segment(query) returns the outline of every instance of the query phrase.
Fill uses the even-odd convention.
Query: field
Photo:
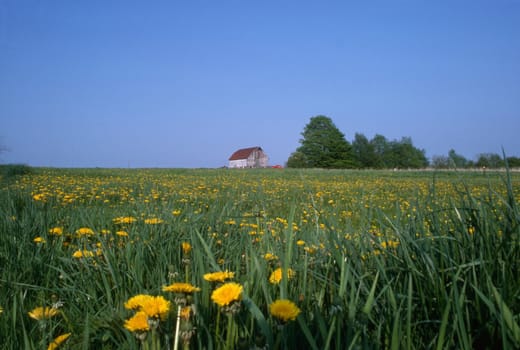
[[[484,172],[339,171],[272,169],[253,170],[201,169],[37,169],[28,174],[0,179],[0,338],[5,349],[177,349],[383,349],[512,349],[520,347],[520,214],[517,204],[520,199],[520,173]]]

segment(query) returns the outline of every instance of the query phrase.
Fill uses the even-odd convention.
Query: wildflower
[[[275,317],[284,322],[291,320],[295,320],[301,311],[292,301],[284,299],[279,299],[270,304],[269,307],[270,314]]]
[[[468,234],[473,235],[475,232],[475,227],[471,226],[468,228]]]
[[[40,236],[36,237],[33,240],[33,242],[38,244],[42,244],[46,242],[44,238]]]
[[[280,267],[272,272],[269,278],[269,282],[272,284],[279,284],[281,281],[283,277],[282,274],[282,270]],[[291,269],[289,268],[286,273],[287,278],[290,279],[294,277],[296,273]]]
[[[43,194],[36,194],[34,195],[33,196],[33,200],[38,201],[45,201],[45,195]]]
[[[117,217],[113,219],[113,223],[116,224],[131,224],[138,220],[137,219],[133,217],[129,216],[125,216],[127,217]]]
[[[156,218],[148,218],[150,219],[145,219],[144,222],[146,224],[160,224],[164,222],[162,219]]]
[[[152,296],[144,294],[140,294],[135,296],[134,296],[127,300],[127,301],[124,305],[126,309],[135,310],[140,310],[143,305],[148,299],[152,298]]]
[[[230,272],[226,270],[227,271],[221,271],[210,273],[204,274],[203,278],[207,281],[212,282],[224,282],[225,280],[234,278],[235,273],[234,272]]]
[[[122,237],[128,237],[128,233],[126,231],[120,230],[118,231],[116,231],[116,235]]]
[[[192,247],[190,243],[188,242],[182,242],[182,249],[184,254],[186,255],[190,253],[192,249]]]
[[[39,320],[48,319],[58,314],[59,313],[58,309],[49,307],[36,307],[36,308],[29,312],[28,311],[28,315],[32,318],[36,320]]]
[[[94,255],[94,253],[92,251],[86,250],[78,250],[73,253],[72,257],[78,259],[85,257],[86,258],[95,256]]]
[[[391,241],[382,242],[381,245],[382,248],[397,248],[397,247],[400,243],[399,241],[393,240],[389,240]]]
[[[299,246],[302,246],[306,244],[306,242],[302,240],[299,240],[295,243]]]
[[[179,216],[181,214],[181,210],[175,209],[177,210],[173,210],[172,213],[174,216]]]
[[[62,235],[63,231],[63,228],[61,227],[54,227],[50,229],[49,230],[49,234],[54,235]]]
[[[47,349],[48,350],[54,350],[56,349],[64,342],[70,337],[71,333],[65,333],[55,338],[49,345]]]
[[[263,256],[266,261],[270,261],[278,259],[279,258],[275,255],[271,253],[267,253]]]
[[[145,300],[140,310],[144,312],[148,317],[158,319],[162,319],[162,320],[166,319],[167,314],[170,308],[170,302],[165,299],[164,297],[160,296],[155,296]]]
[[[146,313],[142,311],[138,311],[134,316],[129,319],[125,321],[124,327],[130,331],[133,332],[145,332],[149,330],[148,317]]]
[[[94,235],[94,231],[92,229],[85,227],[83,227],[76,230],[76,234],[79,236],[88,235]]]
[[[211,299],[215,303],[220,306],[227,306],[236,301],[240,301],[243,287],[237,283],[231,282],[232,283],[227,283],[216,289],[212,292]]]
[[[185,320],[189,320],[192,313],[192,308],[190,306],[186,306],[181,308],[180,317]]]
[[[184,283],[178,282],[180,283],[174,283],[170,285],[166,286],[163,286],[162,290],[166,292],[180,293],[189,294],[200,291],[200,288],[194,286],[189,283]]]

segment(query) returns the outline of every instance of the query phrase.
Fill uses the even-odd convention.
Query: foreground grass
[[[70,334],[60,348],[133,349],[151,347],[174,348],[178,304],[193,306],[180,321],[185,348],[227,348],[436,349],[453,348],[512,349],[520,346],[519,309],[520,304],[518,174],[263,170],[259,171],[185,170],[40,169],[3,183],[0,195],[0,307],[0,338],[8,349],[57,347],[56,336]],[[124,306],[130,297],[141,294],[162,296],[171,302],[169,312],[159,317],[159,328],[143,332],[148,337],[142,342],[123,325],[135,313]],[[232,311],[222,307],[210,299],[217,285],[202,278],[206,273],[226,270],[235,274],[231,280],[244,288]],[[300,311],[296,318],[284,321],[270,312],[270,304],[279,299],[292,301]],[[191,293],[169,293],[162,288],[175,282],[187,282],[201,290]],[[27,313],[40,306],[59,311],[55,316],[36,320]],[[283,272],[278,280],[273,274],[279,267]]]

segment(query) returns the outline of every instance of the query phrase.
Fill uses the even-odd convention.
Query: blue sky
[[[327,115],[351,142],[357,132],[370,138],[379,133],[391,140],[407,136],[429,157],[447,154],[450,148],[472,160],[480,153],[501,153],[502,146],[508,155],[520,155],[520,0],[416,0],[298,1],[274,0],[165,1],[51,0],[46,1],[0,0],[0,145],[10,150],[0,154],[0,163],[23,163],[35,166],[76,167],[217,167],[226,165],[228,157],[239,147],[261,146],[270,157],[270,164],[283,164],[299,144],[300,134],[313,115]]]

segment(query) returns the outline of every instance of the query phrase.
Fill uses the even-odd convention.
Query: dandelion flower
[[[89,236],[94,235],[94,231],[91,229],[87,227],[83,227],[76,230],[76,234],[79,236],[83,236],[85,235]]]
[[[170,302],[165,299],[164,297],[160,296],[156,296],[145,300],[140,310],[144,312],[148,317],[157,319],[159,318],[163,320],[166,319],[168,313],[170,309]]]
[[[281,281],[283,277],[282,270],[282,268],[278,268],[272,272],[269,278],[269,282],[272,284],[279,284]],[[289,268],[286,273],[285,276],[289,279],[293,278],[294,277],[296,273],[291,269]]]
[[[60,345],[70,337],[71,333],[65,333],[55,338],[49,345],[47,349],[48,350],[53,350],[57,349]]]
[[[241,296],[243,287],[237,283],[231,282],[232,283],[227,283],[216,289],[212,292],[211,299],[215,303],[220,306],[226,306],[232,303],[232,302],[241,300]]]
[[[28,315],[32,318],[36,320],[39,320],[48,319],[58,314],[59,313],[58,309],[49,307],[36,307],[36,308],[29,312],[28,311]]]
[[[184,254],[186,255],[190,253],[192,249],[192,247],[190,243],[188,242],[182,242],[182,249]]]
[[[178,283],[174,283],[170,285],[166,286],[163,286],[162,290],[166,292],[180,293],[189,294],[200,291],[200,288],[194,286],[189,283],[184,283],[180,282]]]
[[[116,231],[116,235],[122,237],[128,237],[128,233],[126,231],[120,230],[118,231]]]
[[[33,242],[38,244],[42,244],[46,242],[44,238],[40,236],[36,237],[33,240]]]
[[[79,259],[85,257],[85,258],[89,257],[93,257],[94,255],[95,254],[91,251],[87,250],[78,250],[74,252],[72,256],[73,257],[77,259]]]
[[[148,299],[152,298],[152,296],[144,294],[140,294],[134,296],[127,300],[127,301],[124,305],[126,309],[135,310],[140,310],[144,304]]]
[[[230,272],[226,270],[227,271],[222,271],[204,274],[203,278],[207,281],[212,282],[224,282],[225,280],[234,278],[235,273],[234,272]]]
[[[284,322],[291,320],[295,320],[301,311],[292,301],[284,299],[279,299],[270,304],[269,307],[270,314]]]
[[[133,217],[129,216],[125,216],[127,217],[118,217],[113,219],[113,223],[116,224],[131,224],[138,220],[137,219]]]
[[[164,222],[162,219],[156,218],[148,218],[150,219],[145,219],[144,222],[146,224],[150,224],[152,225],[156,224],[160,224]]]
[[[49,229],[49,234],[54,235],[58,235],[58,236],[63,234],[63,228],[61,227],[52,227],[54,228]]]
[[[129,319],[125,321],[124,327],[130,331],[133,332],[145,332],[149,330],[149,328],[148,317],[146,313],[142,311],[138,311],[134,316]]]
[[[270,261],[278,259],[279,258],[275,255],[271,253],[265,253],[267,254],[263,254],[265,255],[263,256],[266,261]]]

